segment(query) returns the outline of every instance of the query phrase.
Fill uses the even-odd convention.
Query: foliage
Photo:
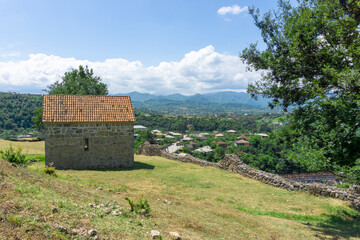
[[[207,102],[187,101],[176,101],[164,99],[158,100],[154,99],[144,102],[132,101],[135,108],[143,112],[155,112],[161,114],[183,116],[201,116],[223,114],[234,114],[265,113],[270,112],[274,113],[278,113],[281,111],[277,108],[272,110],[268,107],[267,107],[237,103],[217,103]]]
[[[32,119],[33,124],[36,129],[40,130],[44,129],[44,125],[42,121],[43,113],[43,108],[42,106],[40,107],[34,111],[34,115]]]
[[[274,126],[271,121],[283,115],[280,114],[271,114],[267,113],[259,114],[237,115],[233,114],[234,115],[221,114],[217,116],[199,116],[195,117],[177,116],[171,116],[154,113],[146,113],[135,111],[136,120],[135,124],[143,125],[151,129],[157,129],[171,131],[175,131],[183,133],[187,131],[193,132],[196,131],[225,131],[231,129],[250,132],[271,132],[274,128]],[[263,119],[263,122],[258,120]]]
[[[141,213],[142,210],[145,210],[145,213],[148,214],[149,214],[151,210],[150,206],[147,201],[147,199],[145,199],[139,198],[137,202],[132,200],[127,197],[123,198],[129,203],[131,213],[132,212]]]
[[[41,106],[42,102],[41,95],[10,93],[12,92],[4,93],[0,93],[0,131],[4,136],[2,137],[10,139],[13,135],[21,133],[25,131],[30,132],[34,126],[32,122],[33,113],[37,108]]]
[[[55,176],[56,178],[57,174],[55,172],[55,167],[50,167],[46,166],[43,171],[45,172],[43,173],[53,176]]]
[[[89,69],[87,65],[84,69],[84,67],[80,64],[79,69],[73,69],[69,72],[65,72],[64,76],[62,77],[62,81],[57,81],[53,84],[49,85],[46,90],[49,94],[58,94],[79,95],[107,95],[108,93],[107,85],[101,82],[101,78],[97,76],[94,76],[93,69]]]
[[[140,146],[146,141],[147,141],[152,144],[156,143],[155,142],[154,138],[156,137],[148,130],[144,131],[136,130],[135,133],[140,135],[136,137],[134,141],[134,152],[135,154],[137,150],[139,146]]]
[[[225,149],[222,147],[219,146],[215,148],[214,153],[215,151],[214,156],[214,161],[216,162],[222,159],[223,157],[224,159],[225,153]]]
[[[3,159],[10,162],[11,163],[21,166],[27,166],[29,163],[27,159],[26,160],[26,155],[22,153],[22,149],[23,148],[19,147],[16,149],[15,150],[11,144],[10,145],[10,146],[2,150],[0,150],[0,152],[2,159]]]
[[[360,35],[359,31],[360,17],[360,6],[358,1],[344,0],[300,0],[296,7],[291,6],[289,1],[279,0],[279,9],[273,15],[270,11],[261,18],[259,10],[250,9],[256,25],[261,31],[267,47],[264,51],[258,50],[256,44],[251,45],[243,51],[241,56],[244,61],[250,65],[250,69],[265,70],[262,78],[249,86],[248,92],[255,96],[259,93],[263,96],[273,98],[272,107],[281,106],[284,110],[293,105],[297,106],[288,120],[288,129],[284,129],[290,136],[286,137],[279,135],[288,145],[294,145],[294,150],[287,155],[292,160],[300,162],[310,170],[327,170],[351,177],[353,173],[358,171],[360,155],[359,147],[360,136],[355,133],[359,130],[360,114]],[[356,181],[360,181],[359,176]]]

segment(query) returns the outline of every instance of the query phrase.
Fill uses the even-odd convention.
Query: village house
[[[216,134],[215,137],[215,139],[220,137],[224,137],[224,135],[220,133],[221,134]]]
[[[229,134],[236,134],[238,132],[234,130],[227,130],[229,131],[225,131]]]
[[[217,142],[216,145],[225,149],[227,148],[227,143],[223,141],[219,141],[221,142]]]
[[[204,147],[196,149],[196,150],[193,151],[198,152],[205,154],[209,152],[212,152],[213,151],[210,146],[204,146]]]
[[[190,149],[191,150],[197,149],[196,148],[197,144],[194,142],[190,141],[190,143],[185,145]]]
[[[244,140],[237,140],[239,141],[235,141],[234,144],[236,146],[249,146],[250,144],[248,141]]]
[[[267,134],[257,133],[259,134],[255,134],[261,137],[261,139],[267,138],[269,136]]]
[[[45,161],[47,166],[53,166],[59,169],[91,169],[108,168],[131,167],[134,165],[134,132],[133,125],[135,118],[131,102],[130,97],[126,96],[107,96],[75,95],[44,95],[43,100],[43,119],[45,134]]]
[[[134,130],[138,130],[143,131],[147,130],[147,127],[146,127],[142,125],[134,125]]]
[[[238,139],[249,140],[250,138],[243,134],[242,133],[240,137],[238,137]]]

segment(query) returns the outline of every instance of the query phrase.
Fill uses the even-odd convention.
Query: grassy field
[[[131,169],[101,170],[95,171],[56,170],[58,177],[52,177],[41,173],[45,163],[39,162],[27,169],[15,168],[1,161],[0,168],[0,237],[3,231],[5,239],[16,236],[22,239],[38,239],[51,238],[55,239],[80,238],[82,237],[69,235],[70,229],[87,228],[94,228],[98,230],[100,239],[149,239],[151,229],[160,230],[165,238],[171,230],[179,232],[183,239],[360,239],[360,215],[345,202],[334,199],[313,196],[303,192],[290,192],[269,186],[233,173],[210,167],[205,167],[173,161],[158,157],[135,156],[135,167]],[[142,216],[130,213],[124,196],[134,200],[141,198],[149,200],[151,209],[150,216]],[[89,203],[101,204],[110,201],[110,206],[115,208],[114,199],[125,214],[119,216],[105,215],[102,208],[90,208]],[[59,230],[59,225],[66,227],[67,231]],[[98,191],[99,186],[104,190]],[[54,214],[53,208],[58,209]]]
[[[0,149],[4,149],[3,148],[8,146],[11,144],[14,148],[21,147],[22,147],[24,153],[31,154],[44,154],[44,141],[32,142],[25,142],[9,141],[1,139],[0,140]]]

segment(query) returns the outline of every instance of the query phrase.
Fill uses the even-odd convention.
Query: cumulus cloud
[[[220,10],[219,8],[217,12],[219,15],[223,15],[230,14],[237,15],[248,10],[248,7],[246,6],[242,8],[238,5],[234,4],[236,5],[231,6],[227,6],[221,7]]]
[[[99,62],[84,60],[80,60],[73,58],[63,58],[58,56],[41,54],[30,54],[28,59],[20,61],[16,61],[0,62],[0,91],[13,91],[17,89],[28,89],[28,92],[40,92],[48,85],[60,79],[64,72],[68,71],[81,65],[87,65],[94,70],[95,75],[100,76],[104,82],[108,84],[110,93],[127,93],[133,91],[161,94],[181,93],[186,95],[226,90],[240,91],[247,88],[248,83],[260,77],[260,73],[256,72],[246,72],[246,67],[242,62],[238,56],[223,54],[216,52],[213,46],[210,45],[197,51],[192,51],[188,53],[178,62],[162,62],[156,66],[145,66],[139,61],[130,61],[121,58],[109,59]]]

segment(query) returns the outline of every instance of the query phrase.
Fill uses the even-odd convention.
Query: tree
[[[94,76],[93,69],[89,69],[87,65],[84,69],[84,67],[80,64],[79,69],[73,69],[69,72],[65,72],[61,82],[57,81],[53,84],[49,85],[47,90],[44,90],[49,94],[53,95],[57,94],[80,95],[107,95],[108,93],[107,85],[101,82],[101,78],[97,76]],[[39,130],[43,129],[42,116],[42,107],[39,107],[34,113],[32,120],[36,128]]]
[[[360,142],[359,130],[360,118],[360,2],[356,0],[299,0],[297,6],[293,7],[288,1],[278,0],[278,11],[265,13],[261,20],[260,11],[251,7],[250,12],[255,21],[255,25],[260,29],[266,46],[265,50],[259,50],[256,44],[252,44],[242,52],[241,57],[249,66],[250,70],[263,70],[262,78],[249,86],[248,91],[254,98],[258,94],[272,98],[271,107],[281,106],[286,112],[290,106],[295,106],[295,110],[290,114],[283,134],[279,139],[294,147],[294,151],[287,156],[291,159],[300,162],[310,170],[323,170],[334,171],[340,174],[347,175],[353,182],[360,182],[360,152],[358,147]]]
[[[79,69],[73,69],[69,72],[65,72],[64,76],[62,77],[62,81],[57,81],[53,84],[49,85],[47,90],[48,94],[59,94],[80,95],[107,95],[108,93],[107,85],[101,82],[101,78],[97,76],[94,76],[93,69],[89,69],[87,65],[84,69],[84,67],[80,64]]]
[[[36,129],[40,130],[44,129],[44,126],[42,120],[43,111],[43,107],[42,106],[40,107],[34,111],[34,115],[32,119],[33,124]]]

